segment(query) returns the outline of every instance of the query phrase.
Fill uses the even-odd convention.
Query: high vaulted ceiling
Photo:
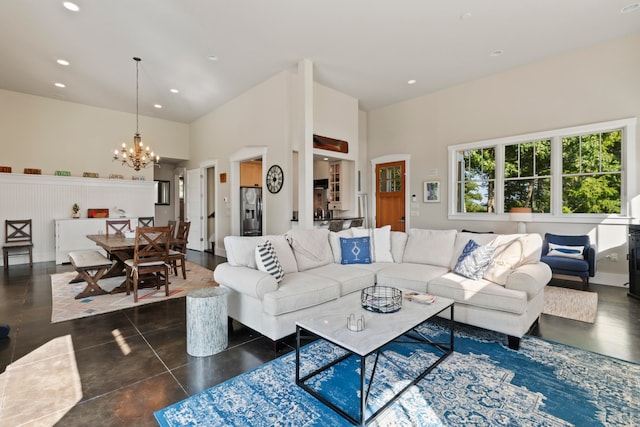
[[[0,11],[0,88],[132,113],[136,110],[135,56],[140,57],[140,114],[189,123],[284,69],[294,69],[301,58],[313,60],[315,81],[359,99],[362,110],[374,109],[562,53],[640,31],[640,5],[633,0],[185,0],[73,0],[80,10],[75,13],[63,7],[62,0],[1,0]],[[67,66],[56,63],[59,58],[70,62]],[[62,83],[67,87],[58,89],[54,83]]]

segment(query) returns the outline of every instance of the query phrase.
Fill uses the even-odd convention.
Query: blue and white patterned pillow
[[[585,259],[583,254],[584,250],[584,246],[568,246],[549,243],[549,251],[547,256],[554,256],[579,259]]]
[[[480,245],[472,239],[466,244],[454,268],[454,273],[471,279],[478,280],[482,278],[491,261],[496,249],[496,247]]]
[[[258,270],[266,272],[272,275],[279,284],[284,278],[284,271],[278,259],[274,248],[271,242],[268,240],[261,244],[257,245],[255,249],[255,257]]]
[[[344,238],[340,237],[341,255],[341,264],[371,264],[370,238],[368,237]]]

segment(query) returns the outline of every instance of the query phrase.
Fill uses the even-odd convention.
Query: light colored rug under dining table
[[[139,305],[151,303],[173,298],[185,297],[192,290],[210,286],[218,286],[213,280],[213,271],[192,263],[186,262],[187,280],[182,279],[180,270],[178,276],[170,275],[169,297],[165,296],[164,286],[159,290],[152,288],[139,289],[139,303],[134,303],[132,294],[128,296],[124,293],[99,295],[80,299],[74,299],[86,286],[86,281],[73,284],[68,284],[76,275],[75,271],[51,275],[52,303],[52,323],[95,315],[119,310]],[[99,286],[108,291],[112,290],[123,282],[124,276],[99,280]]]

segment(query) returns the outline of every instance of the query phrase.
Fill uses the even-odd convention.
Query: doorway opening
[[[205,211],[207,215],[205,222],[205,227],[204,234],[208,237],[207,244],[204,251],[215,254],[216,236],[216,223],[215,219],[216,207],[216,199],[215,195],[216,191],[215,184],[216,166],[206,167],[205,183],[205,187],[204,189],[206,209]]]

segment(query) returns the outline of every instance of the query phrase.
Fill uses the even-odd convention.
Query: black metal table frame
[[[454,351],[454,304],[452,303],[408,331],[385,343],[367,355],[361,356],[328,339],[319,336],[296,324],[296,384],[353,424],[358,425],[366,425],[379,415],[399,398],[405,391],[419,382]],[[384,347],[392,343],[409,344],[421,344],[434,346],[445,352],[441,356],[368,418],[365,415],[369,394],[378,363],[379,356],[383,353]],[[342,409],[307,385],[306,381],[320,374],[335,365],[351,357],[360,358],[360,399],[359,418],[354,418]],[[302,339],[311,340],[322,339],[345,350],[348,353],[338,358],[300,378],[301,344]],[[447,309],[450,309],[450,335],[449,342],[434,342],[416,330],[420,326]],[[369,384],[366,388],[366,358],[375,353],[374,365],[369,380]]]

